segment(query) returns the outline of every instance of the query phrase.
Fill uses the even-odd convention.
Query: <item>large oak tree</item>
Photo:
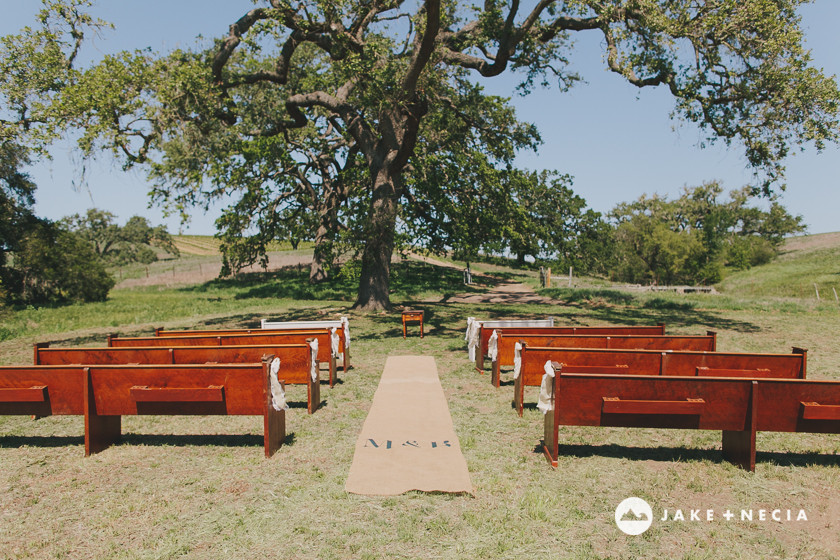
[[[572,39],[578,33],[594,33],[602,39],[605,66],[639,88],[663,87],[674,97],[674,116],[695,123],[706,135],[703,144],[721,141],[743,150],[748,164],[756,171],[756,188],[769,192],[783,184],[784,160],[795,146],[808,142],[821,146],[837,139],[838,84],[810,66],[796,12],[801,0],[552,0],[468,3],[437,0],[408,3],[398,0],[267,0],[241,16],[211,51],[189,55],[204,68],[204,75],[179,73],[170,62],[158,61],[168,80],[171,103],[178,105],[191,92],[209,100],[202,111],[183,114],[207,129],[248,124],[255,138],[280,138],[320,120],[338,126],[365,166],[367,211],[357,308],[378,309],[389,307],[389,274],[400,202],[409,193],[405,175],[430,109],[446,103],[458,86],[477,76],[488,78],[514,72],[521,74],[521,88],[526,92],[539,83],[554,81],[562,91],[579,79],[566,68],[575,51]],[[99,112],[100,122],[111,120],[112,135],[130,157],[145,156],[166,127],[143,132],[107,112]],[[271,111],[272,119],[254,119],[254,87]],[[138,84],[148,65],[127,72]],[[179,127],[169,120],[169,131]]]

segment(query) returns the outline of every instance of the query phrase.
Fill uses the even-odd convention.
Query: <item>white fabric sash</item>
[[[473,317],[467,317],[467,329],[465,339],[467,342],[470,361],[475,361],[476,357],[476,352],[479,342],[479,334],[481,323]]]
[[[318,369],[319,365],[318,358],[318,351],[319,347],[317,339],[312,339],[310,343],[311,353],[311,378],[313,382],[317,381],[318,375]]]
[[[275,357],[270,365],[269,372],[271,396],[272,400],[271,401],[272,407],[277,411],[284,411],[290,409],[285,398],[285,392],[281,384],[278,379],[278,374],[280,366],[280,359]]]
[[[491,360],[494,361],[497,359],[498,353],[498,332],[494,329],[488,341],[488,354]]]
[[[521,351],[522,347],[521,343],[517,342],[514,348],[514,370],[513,374],[515,379],[519,378],[521,367]]]
[[[349,349],[350,344],[349,325],[349,319],[345,316],[341,317],[341,322],[344,332],[344,336],[345,348]]]
[[[545,414],[554,409],[553,408],[551,402],[552,393],[551,395],[552,384],[551,380],[555,378],[555,373],[550,361],[547,361],[544,367],[545,374],[542,379],[539,398],[537,408]]]
[[[338,329],[334,327],[331,330],[331,345],[332,355],[336,357],[339,355],[340,338],[338,334]]]

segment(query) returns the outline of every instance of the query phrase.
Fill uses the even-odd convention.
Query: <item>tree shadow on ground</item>
[[[269,272],[244,273],[230,278],[218,278],[202,284],[180,288],[181,291],[195,293],[207,293],[219,290],[235,291],[234,299],[288,299],[314,301],[352,301],[356,296],[359,278],[352,273],[337,273],[325,282],[314,284],[309,284],[309,274],[308,269],[290,266]],[[391,268],[390,289],[394,297],[400,299],[430,292],[453,294],[461,292],[480,292],[484,289],[464,285],[462,272],[454,269],[415,261],[404,260],[398,263],[393,263]]]
[[[456,304],[445,302],[423,304],[425,308],[437,315],[441,331],[465,332],[467,316],[474,316],[480,319],[555,317],[555,324],[581,326],[604,323],[628,325],[654,325],[660,323],[665,323],[666,332],[673,332],[673,328],[694,327],[713,330],[719,329],[750,333],[759,331],[761,327],[751,322],[725,317],[713,310],[696,308],[689,305],[660,305],[648,306],[640,302],[636,305],[589,305],[560,302],[556,304],[494,304],[490,303],[468,304]]]

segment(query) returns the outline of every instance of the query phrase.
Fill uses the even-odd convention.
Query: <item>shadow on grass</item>
[[[646,306],[642,301],[632,300],[629,304],[613,305],[593,305],[589,302],[549,304],[455,304],[444,302],[422,304],[428,313],[433,312],[439,317],[442,333],[465,333],[467,315],[482,319],[523,318],[536,318],[555,317],[555,324],[579,326],[602,324],[641,325],[654,325],[661,322],[665,323],[666,333],[673,333],[676,327],[696,327],[713,330],[730,330],[748,333],[760,331],[759,327],[751,322],[726,317],[713,310],[696,308],[690,301],[683,305],[669,301],[667,305]]]
[[[632,304],[635,300],[633,295],[629,293],[616,290],[599,289],[550,288],[538,290],[539,295],[548,297],[568,303],[579,303],[597,301],[601,301],[616,304]]]
[[[229,278],[218,278],[202,284],[180,288],[182,292],[199,293],[207,293],[219,291],[233,292],[234,299],[289,299],[315,301],[352,301],[356,296],[358,285],[358,279],[350,275],[337,274],[325,282],[314,284],[309,284],[309,270],[305,267],[290,266],[271,272],[261,272],[245,273]],[[406,260],[391,265],[390,288],[394,298],[400,299],[428,292],[457,293],[481,290],[463,284],[463,274],[458,270],[415,261]]]
[[[184,434],[158,435],[127,433],[122,435],[120,440],[116,445],[185,447],[192,446],[251,447],[257,447],[262,448],[264,443],[263,436],[255,434],[225,434],[203,435]],[[0,448],[11,448],[30,447],[53,448],[69,446],[85,446],[84,436],[0,436]],[[287,433],[282,445],[293,445],[296,439],[295,432]]]
[[[0,448],[40,447],[47,448],[54,448],[68,446],[79,445],[84,446],[84,436],[0,436]]]
[[[254,434],[144,434],[128,433],[123,435],[118,445],[173,447],[208,446],[231,447],[255,447],[262,448],[264,443],[263,435]],[[296,442],[295,432],[287,433],[282,445],[292,445]]]
[[[718,449],[701,449],[681,447],[654,447],[648,448],[630,447],[612,444],[607,445],[569,444],[561,444],[558,448],[558,457],[604,457],[621,459],[669,462],[706,461],[714,463],[727,463]],[[797,466],[801,467],[812,466],[840,466],[840,455],[833,455],[813,453],[795,453],[756,451],[756,464],[771,463],[775,465],[786,467]],[[542,454],[543,450],[541,445],[534,449],[535,453]]]

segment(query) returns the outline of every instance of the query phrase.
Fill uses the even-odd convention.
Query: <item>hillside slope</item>
[[[731,274],[717,286],[720,291],[734,295],[790,297],[816,299],[815,283],[822,299],[834,299],[833,288],[840,294],[840,232],[836,232],[791,238],[787,240],[780,255],[771,263]]]

